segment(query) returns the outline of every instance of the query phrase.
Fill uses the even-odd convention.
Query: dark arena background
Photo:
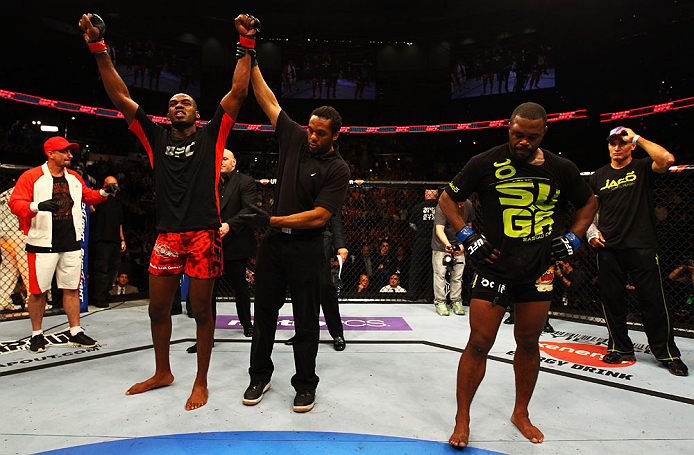
[[[120,266],[140,292],[111,303],[108,313],[121,313],[122,329],[138,320],[137,345],[111,340],[112,352],[104,348],[94,359],[149,349],[147,265],[156,238],[153,175],[144,149],[109,100],[77,25],[82,12],[97,12],[107,22],[106,41],[134,100],[164,123],[169,96],[183,90],[196,98],[203,122],[211,118],[221,98],[230,90],[235,63],[235,15],[248,12],[263,21],[256,49],[263,74],[285,112],[305,126],[314,107],[333,105],[344,118],[338,143],[351,172],[350,188],[342,208],[349,257],[341,269],[334,260],[332,278],[337,286],[343,315],[425,317],[427,331],[440,331],[433,303],[431,257],[412,254],[419,234],[409,219],[427,190],[447,185],[471,157],[508,140],[508,119],[516,105],[530,100],[545,106],[550,126],[541,146],[574,162],[585,177],[610,161],[605,139],[610,129],[623,125],[670,150],[677,162],[655,185],[654,198],[663,288],[685,361],[694,359],[694,281],[671,274],[680,266],[694,263],[694,156],[694,78],[690,61],[694,24],[694,2],[679,0],[645,1],[486,0],[437,2],[289,2],[70,1],[54,0],[8,4],[0,18],[2,41],[0,81],[0,341],[0,374],[5,394],[11,394],[10,376],[28,402],[40,378],[27,387],[21,374],[37,374],[22,343],[29,333],[24,266],[14,253],[24,238],[7,206],[9,191],[24,170],[44,163],[42,143],[57,134],[79,144],[72,165],[96,186],[109,174],[119,178],[127,247]],[[361,433],[363,448],[402,444],[400,453],[450,453],[446,442],[453,425],[453,412],[435,426],[441,433],[398,432],[391,423],[384,429],[322,424],[314,427],[294,424],[291,414],[282,417],[277,428],[224,424],[158,426],[150,432],[98,433],[76,428],[62,433],[43,419],[39,425],[45,444],[31,438],[31,413],[56,413],[55,424],[76,414],[89,426],[78,401],[57,401],[71,410],[25,408],[16,397],[7,419],[20,430],[2,429],[1,453],[98,453],[73,446],[138,437],[202,432],[210,436],[212,451],[227,432],[247,432],[250,453],[271,453],[251,441],[291,440],[299,451],[316,443],[321,453],[350,453],[352,440],[293,437],[313,431]],[[225,146],[237,156],[237,169],[257,180],[259,208],[272,211],[279,145],[251,90]],[[560,336],[603,346],[607,333],[599,296],[595,250],[584,242],[572,265],[584,275],[580,290],[571,294],[557,284],[549,316]],[[599,442],[621,440],[619,434],[577,435],[553,446],[550,434],[542,446],[529,447],[521,435],[489,435],[475,441],[473,428],[470,453],[569,453],[633,453],[641,436],[633,427],[621,452]],[[667,375],[665,370],[642,375],[645,383],[619,388],[620,400],[630,400],[627,389],[675,405],[663,427],[694,419],[691,381],[671,387],[645,385]],[[384,241],[389,243],[392,271],[399,273],[406,294],[357,293],[365,248],[375,262]],[[467,339],[459,333],[433,341],[426,331],[415,339],[388,336],[361,339],[347,331],[348,350],[366,349],[375,359],[380,345],[384,356],[392,356],[389,343],[423,343],[420,349],[444,349],[457,356]],[[654,453],[685,453],[692,443],[691,435],[673,437],[665,430],[642,441]],[[229,346],[240,353],[234,367],[239,383],[245,385],[249,339],[225,340],[218,329],[213,359]],[[49,380],[75,399],[98,392],[99,380],[67,390],[66,383],[79,383],[80,370],[72,367]],[[645,341],[640,313],[631,281],[627,298],[629,328]],[[60,291],[54,288],[44,327],[64,322]],[[508,345],[496,358],[505,370],[507,407],[513,394],[508,354],[514,345],[509,331]],[[235,314],[233,289],[220,280],[220,315]],[[313,86],[312,75],[320,68],[334,74],[335,89]],[[440,393],[453,406],[455,358],[442,371],[452,386]],[[194,340],[192,328],[178,336],[175,323],[172,348],[188,359],[180,343]],[[463,299],[467,310],[474,264],[468,260],[463,280]],[[197,442],[182,442],[170,453],[194,453]],[[247,263],[247,277],[253,298],[255,257]],[[387,285],[387,275],[373,273],[371,288]],[[437,442],[432,447],[409,445],[399,438]],[[240,391],[228,401],[212,405],[239,407]],[[476,197],[475,230],[484,232]],[[407,409],[414,414],[404,426],[415,429],[419,410]],[[589,371],[591,386],[607,380]],[[101,453],[124,453],[115,447],[92,449]],[[562,379],[586,370],[582,367],[556,376]],[[621,409],[619,421],[628,426],[628,414]],[[645,401],[642,413],[661,402]],[[493,444],[494,440],[515,439],[515,444]],[[372,441],[363,434],[393,436]],[[137,359],[152,363],[149,350]],[[288,349],[285,368],[293,368]],[[132,381],[128,376],[117,385],[121,388]],[[507,72],[506,79],[486,75]],[[598,393],[610,401],[611,390]],[[615,425],[610,418],[596,426]],[[643,340],[640,352],[651,352]],[[336,378],[332,387],[346,387]],[[145,409],[136,403],[130,413]],[[638,147],[634,157],[647,155]]]

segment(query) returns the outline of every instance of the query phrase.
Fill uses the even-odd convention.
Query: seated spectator
[[[376,284],[380,285],[388,282],[388,279],[393,273],[392,265],[393,266],[394,257],[390,251],[390,244],[388,240],[382,240],[380,243],[379,253],[375,259],[376,266],[373,277],[376,279]]]
[[[389,284],[382,287],[379,292],[382,293],[405,293],[407,292],[404,288],[399,285],[400,281],[399,276],[395,273],[390,276],[389,280]]]
[[[119,274],[117,278],[117,282],[112,288],[109,295],[119,295],[137,293],[139,292],[138,288],[129,284],[129,277],[127,273],[124,272]]]
[[[370,285],[370,278],[366,274],[362,274],[359,278],[357,289],[357,293],[362,295],[368,295],[373,294],[373,289]]]

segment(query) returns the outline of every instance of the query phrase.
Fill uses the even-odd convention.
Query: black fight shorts
[[[483,276],[476,273],[473,280],[471,298],[488,301],[495,305],[500,305],[508,309],[515,303],[541,301],[551,301],[553,292],[554,266],[552,265],[539,277],[533,282],[518,284],[509,284],[499,280]]]

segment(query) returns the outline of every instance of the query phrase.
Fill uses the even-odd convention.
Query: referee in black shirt
[[[346,195],[350,175],[348,167],[340,155],[338,145],[333,142],[338,138],[342,122],[339,114],[333,107],[319,107],[312,112],[307,130],[292,120],[280,107],[275,96],[264,80],[257,65],[251,70],[251,80],[256,99],[276,130],[279,141],[280,154],[273,217],[256,208],[255,213],[241,216],[249,221],[268,226],[259,248],[255,276],[255,290],[254,325],[249,372],[251,379],[243,398],[243,404],[254,405],[261,401],[264,392],[268,390],[274,367],[271,358],[279,311],[285,302],[287,286],[291,294],[296,336],[293,344],[296,372],[291,381],[296,391],[293,407],[294,412],[308,412],[314,407],[316,389],[319,379],[315,372],[319,335],[319,314],[321,271],[327,259],[323,251],[323,229],[333,213],[338,212]]]

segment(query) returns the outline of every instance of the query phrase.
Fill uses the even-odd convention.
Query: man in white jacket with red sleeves
[[[21,229],[25,232],[29,265],[29,294],[28,305],[32,328],[29,351],[33,353],[44,352],[48,343],[42,332],[42,323],[46,300],[46,293],[50,288],[54,273],[59,288],[63,290],[63,305],[70,327],[68,346],[87,348],[97,346],[98,342],[85,334],[80,325],[80,306],[78,290],[81,276],[82,254],[80,243],[84,230],[84,224],[81,212],[81,202],[91,205],[101,203],[111,194],[115,193],[116,187],[112,183],[99,190],[89,189],[77,173],[67,168],[70,164],[72,157],[71,151],[79,147],[77,143],[72,143],[61,137],[57,136],[48,139],[44,144],[44,151],[47,157],[47,163],[24,172],[18,179],[8,204],[12,212],[18,217]]]

